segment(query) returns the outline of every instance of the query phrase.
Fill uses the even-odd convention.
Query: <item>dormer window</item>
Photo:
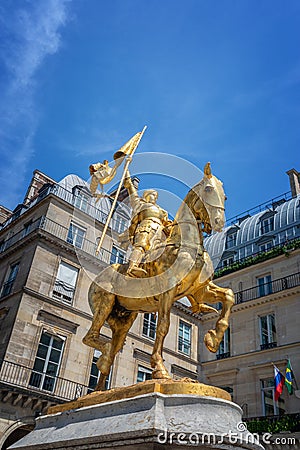
[[[229,258],[222,259],[222,267],[227,267],[231,266],[234,262],[234,257],[227,257]]]
[[[235,229],[231,229],[233,230],[229,230],[226,237],[226,241],[225,248],[228,249],[235,247],[237,242],[237,230]]]
[[[261,252],[265,252],[269,250],[273,247],[273,243],[272,241],[268,241],[260,245],[259,246],[259,251]]]
[[[271,216],[266,218],[261,221],[261,234],[269,233],[270,232],[274,230],[274,216]]]

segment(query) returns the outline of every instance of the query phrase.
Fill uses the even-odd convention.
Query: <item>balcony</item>
[[[247,429],[252,433],[265,433],[267,432],[273,434],[283,432],[289,432],[294,433],[300,431],[300,413],[293,414],[289,414],[270,416],[255,417],[247,418],[242,419],[247,425]]]
[[[256,299],[267,295],[271,295],[300,285],[300,272],[294,274],[257,286],[244,290],[235,293],[235,300],[236,304],[242,303]]]
[[[266,251],[261,251],[251,255],[234,261],[229,265],[222,267],[218,266],[215,272],[214,277],[215,279],[237,271],[261,262],[271,259],[280,255],[284,255],[288,256],[290,252],[294,251],[295,249],[300,248],[300,239],[296,238],[274,246]]]
[[[22,230],[9,238],[9,239],[2,243],[0,250],[0,254],[2,253],[11,247],[16,243],[21,241],[21,240],[29,237],[34,231],[38,230],[42,230],[56,237],[57,241],[61,240],[65,242],[69,245],[71,245],[68,241],[68,235],[69,229],[60,224],[59,224],[44,216],[43,216],[38,219],[30,224],[30,229],[27,230],[26,234],[24,234],[24,230]],[[85,238],[82,238],[80,247],[76,246],[72,245],[73,249],[76,247],[76,252],[84,252],[94,257],[107,264],[110,264],[111,258],[113,257],[112,253],[105,249],[101,249],[98,255],[96,255],[96,248],[97,244]]]
[[[8,219],[2,225],[0,229],[3,229],[19,217],[30,208],[34,207],[36,205],[49,195],[53,195],[61,199],[71,205],[75,208],[82,211],[101,223],[105,224],[108,216],[103,210],[97,207],[90,203],[87,205],[82,203],[82,201],[78,201],[79,196],[70,191],[67,190],[58,184],[51,185],[49,184],[44,185],[39,194],[38,197],[34,198],[29,204],[24,205],[15,213]],[[111,221],[111,228],[115,231],[119,232],[122,227],[120,226],[121,224],[119,220],[113,217]]]
[[[291,191],[289,191],[285,193],[270,200],[255,207],[245,211],[238,215],[231,218],[226,221],[226,225],[228,226],[236,224],[241,222],[241,219],[251,216],[252,216],[260,212],[268,210],[273,210],[280,204],[291,199],[292,195]]]
[[[274,348],[278,347],[277,346],[277,342],[268,342],[270,343],[265,343],[260,345],[261,350],[266,350]]]
[[[223,353],[219,353],[216,355],[216,359],[218,360],[225,359],[230,357],[230,352],[227,352]]]
[[[64,401],[73,400],[83,395],[87,394],[88,386],[69,380],[55,376],[51,376],[35,371],[32,369],[25,366],[4,360],[0,364],[0,380],[1,388],[14,387],[21,388],[23,392],[35,396],[47,398],[53,402],[58,401]],[[43,383],[39,381],[43,379]]]

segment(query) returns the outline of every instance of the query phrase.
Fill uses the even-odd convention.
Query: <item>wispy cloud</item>
[[[60,0],[36,1],[25,1],[20,8],[20,3],[5,1],[0,8],[0,37],[2,44],[0,51],[0,61],[4,65],[0,77],[0,87],[2,94],[0,109],[0,144],[1,154],[0,177],[0,203],[12,208],[20,200],[19,183],[24,179],[28,163],[34,152],[34,139],[39,117],[38,106],[35,101],[35,94],[38,87],[38,71],[48,55],[53,55],[58,52],[61,45],[61,37],[60,30],[67,22],[69,18],[68,7],[69,0]]]

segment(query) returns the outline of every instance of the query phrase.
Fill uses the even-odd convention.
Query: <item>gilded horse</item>
[[[169,329],[171,308],[174,302],[186,296],[191,304],[192,313],[218,312],[219,316],[214,329],[209,330],[205,335],[204,340],[206,347],[212,352],[216,352],[227,328],[231,309],[234,303],[234,296],[231,289],[219,287],[212,282],[213,274],[212,262],[203,246],[203,233],[219,232],[223,229],[225,221],[224,209],[225,197],[222,182],[211,173],[210,163],[206,163],[203,179],[190,190],[181,205],[170,228],[169,236],[145,256],[142,267],[147,273],[146,278],[132,278],[127,276],[128,264],[113,264],[100,273],[90,287],[88,297],[93,316],[92,324],[83,341],[86,345],[101,351],[101,355],[97,362],[100,375],[96,390],[104,390],[105,380],[109,373],[116,354],[123,346],[128,332],[139,312],[144,313],[158,313],[157,330],[151,357],[152,379],[171,378],[162,359],[163,343]],[[103,342],[100,337],[100,331],[106,320],[112,331],[112,339],[108,342]],[[219,312],[205,303],[213,304],[222,302],[222,310]]]

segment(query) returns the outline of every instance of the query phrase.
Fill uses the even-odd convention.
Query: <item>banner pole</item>
[[[96,255],[98,255],[102,245],[111,219],[114,212],[114,209],[116,205],[119,194],[125,178],[126,172],[132,159],[132,157],[138,146],[140,142],[147,127],[148,126],[145,126],[142,131],[138,141],[135,147],[132,152],[132,154],[127,157],[126,160],[124,167],[122,176],[117,189],[113,203],[108,216],[101,236],[96,250]]]

